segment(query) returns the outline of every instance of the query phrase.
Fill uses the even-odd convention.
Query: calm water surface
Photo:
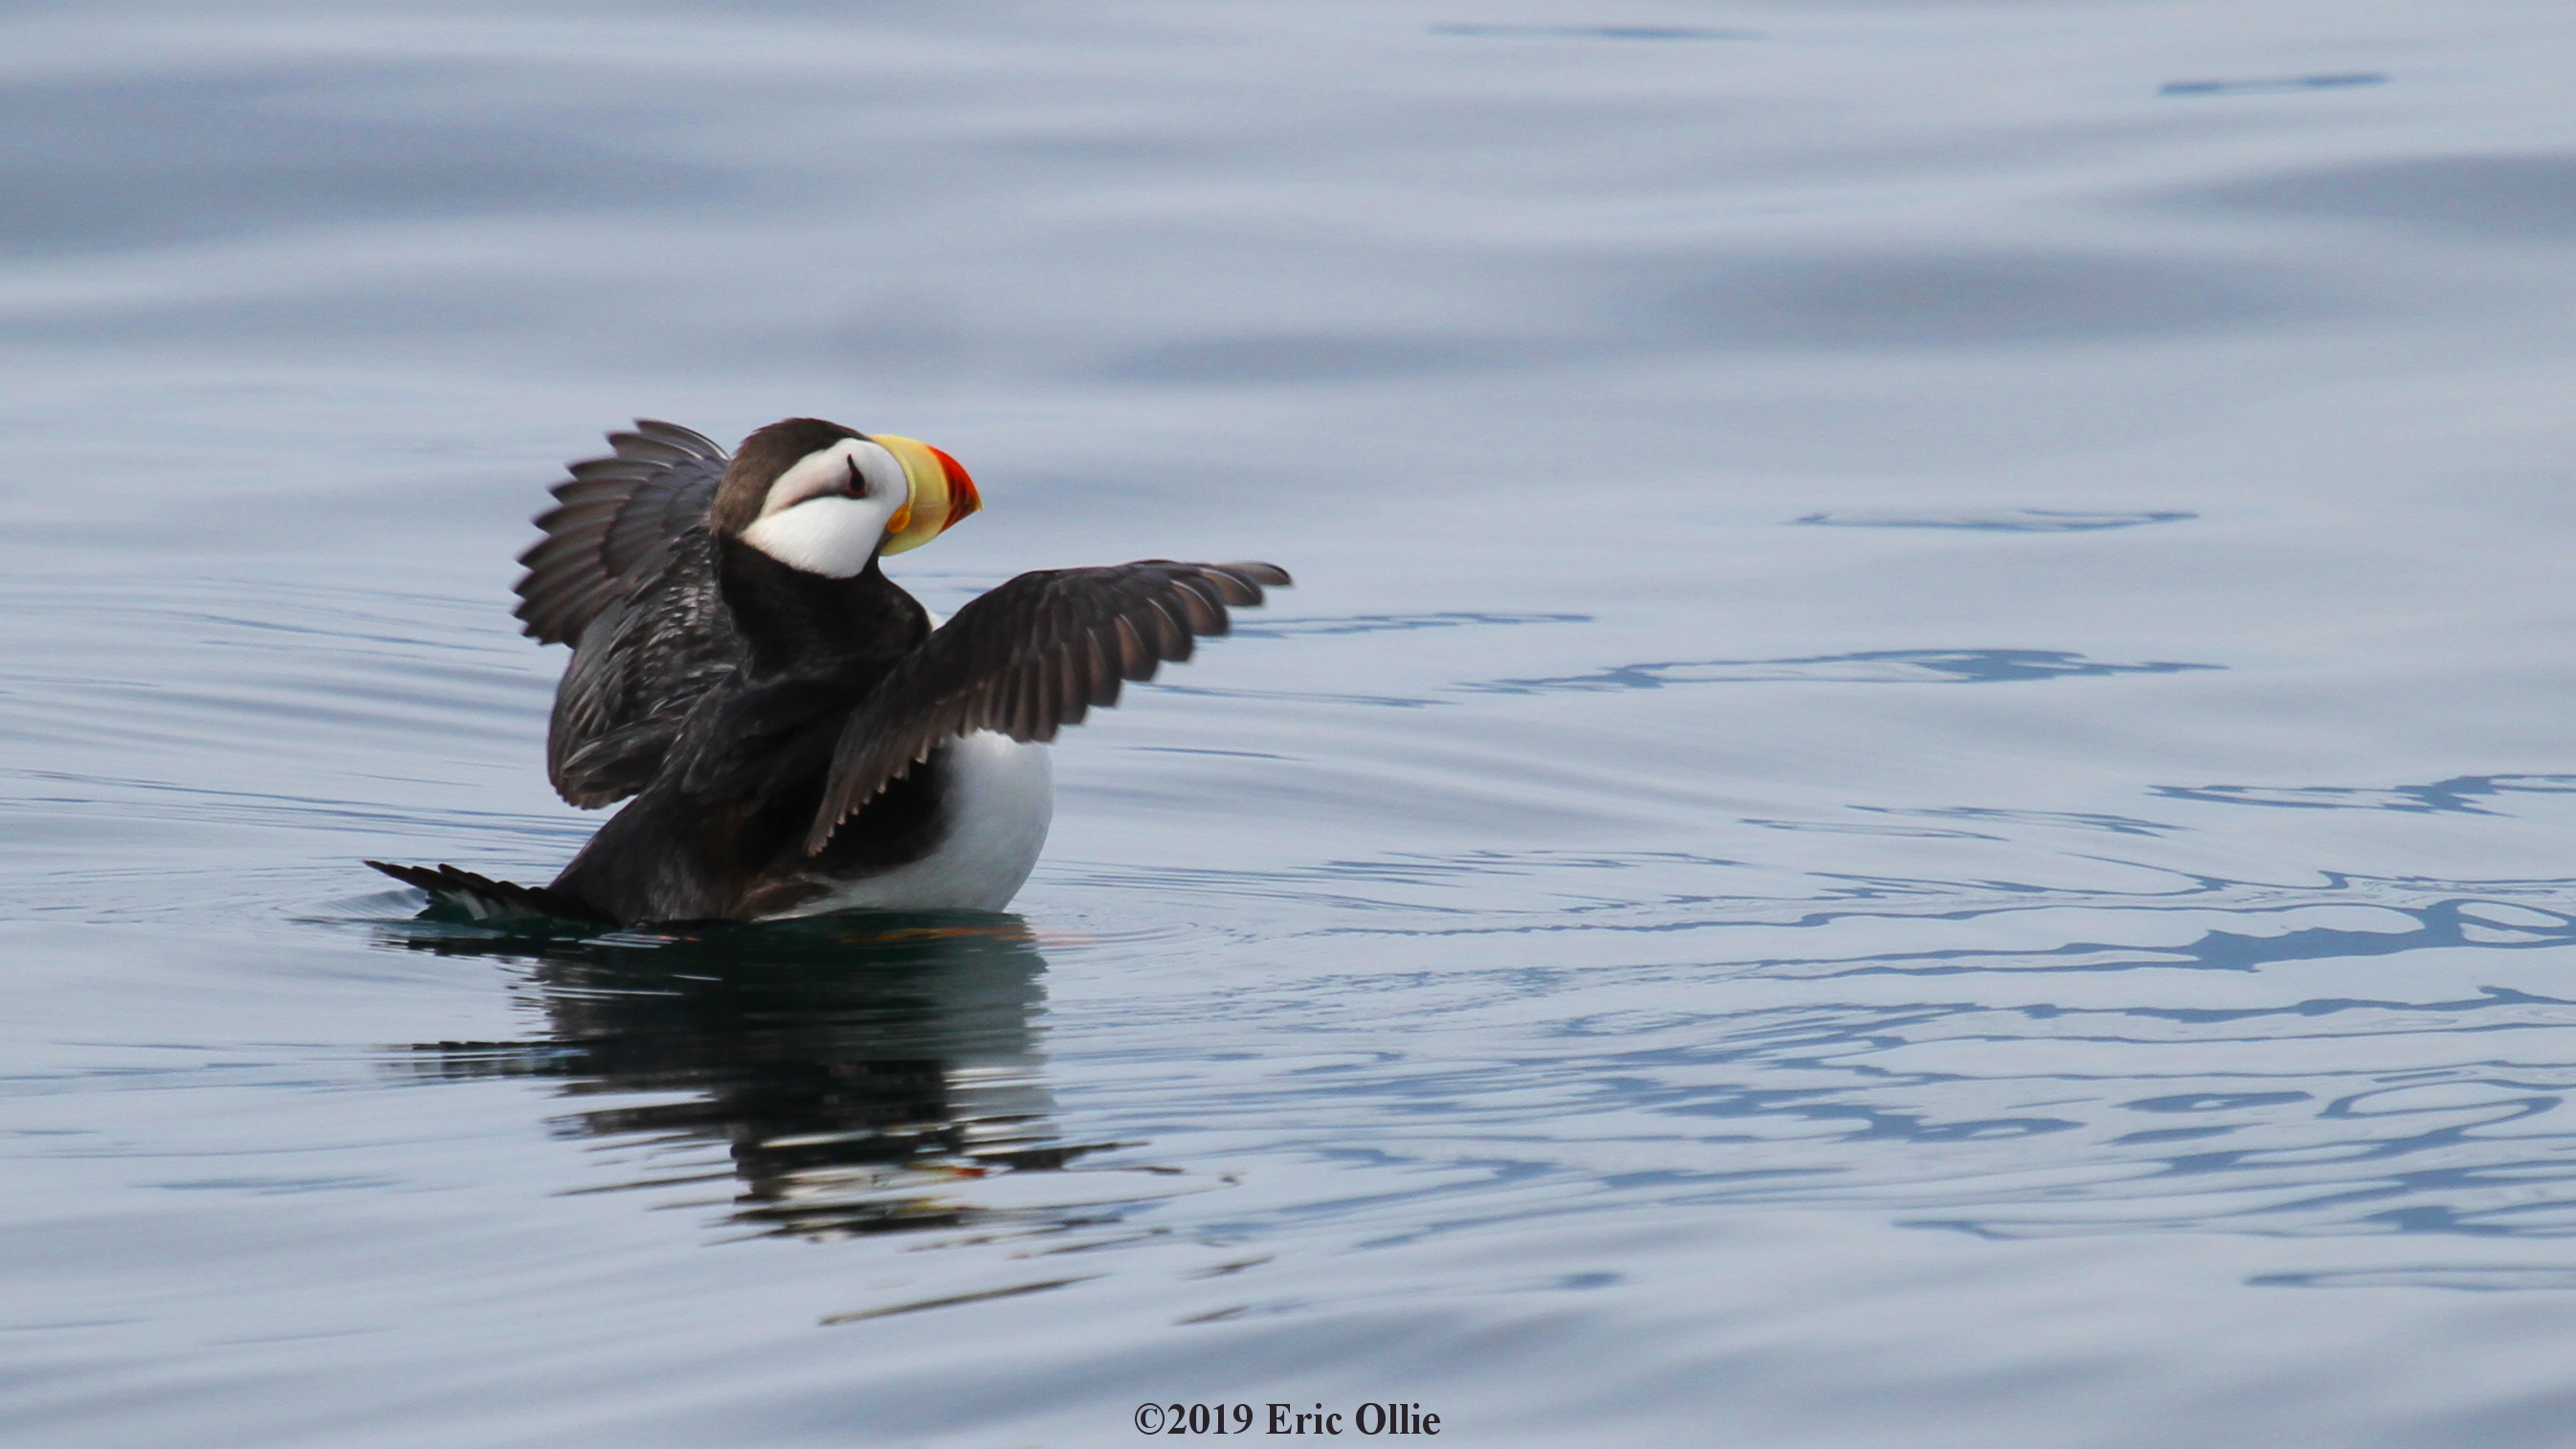
[[[2086,1446],[2576,1444],[2576,723],[2570,723],[2576,359],[2576,34],[2553,3],[1493,3],[322,6],[25,5],[0,26],[0,417],[11,455],[0,489],[0,929],[7,943],[0,1419],[13,1446],[1085,1446],[1135,1442],[1138,1403],[1418,1404],[1463,1445]],[[1014,916],[853,919],[779,932],[531,941],[421,923],[362,855],[546,878],[594,825],[546,791],[540,738],[559,657],[515,636],[506,592],[544,483],[636,413],[726,436],[801,411],[936,440],[974,468],[991,508],[898,572],[941,609],[1021,569],[1148,556],[1277,558],[1301,580],[1231,639],[1064,741],[1056,837]]]

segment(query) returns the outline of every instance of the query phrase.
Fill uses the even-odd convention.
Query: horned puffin
[[[454,868],[366,863],[479,920],[548,917],[621,926],[698,921],[767,921],[865,909],[1002,909],[1031,872],[1052,819],[1048,740],[1165,663],[1189,659],[1195,637],[1227,632],[1229,607],[1254,606],[1290,576],[1270,563],[1141,562],[1020,574],[939,621],[881,570],[883,556],[917,547],[981,508],[973,480],[949,454],[913,439],[794,417],[755,430],[732,456],[697,431],[650,419],[608,436],[614,455],[571,464],[515,589],[526,635],[573,649],[555,696],[546,751],[551,782],[567,803],[592,809],[627,800],[547,887],[518,886]]]

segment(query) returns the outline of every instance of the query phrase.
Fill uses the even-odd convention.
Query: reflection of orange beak
[[[910,489],[909,498],[889,519],[881,556],[916,548],[982,507],[980,495],[963,466],[947,453],[911,438],[877,433],[869,437],[894,455],[905,470]]]

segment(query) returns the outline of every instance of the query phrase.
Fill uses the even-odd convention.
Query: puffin
[[[613,454],[572,464],[521,563],[516,614],[529,637],[573,650],[556,692],[546,741],[549,780],[565,802],[589,810],[625,801],[547,887],[527,887],[447,866],[365,863],[479,922],[548,919],[619,928],[702,922],[766,922],[852,911],[1002,910],[1031,873],[1053,817],[1048,741],[1166,663],[1190,659],[1196,638],[1227,633],[1230,608],[1256,606],[1291,577],[1272,563],[1144,561],[1024,573],[968,602],[943,623],[882,571],[884,556],[921,546],[982,507],[974,482],[957,460],[926,442],[793,417],[755,430],[731,455],[699,432],[653,419],[608,435]]]

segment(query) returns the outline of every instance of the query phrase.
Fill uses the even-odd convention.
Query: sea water
[[[1088,1446],[1229,1434],[1503,1445],[1817,1446],[2556,1445],[2576,1439],[2576,722],[2571,722],[2576,33],[2549,3],[1586,3],[132,4],[22,5],[0,27],[0,598],[0,1077],[0,1422],[13,1446]],[[1299,584],[1060,743],[1055,837],[1013,914],[539,941],[432,923],[360,858],[439,862],[541,883],[596,825],[547,791],[541,737],[561,654],[517,637],[508,590],[547,482],[639,414],[736,437],[799,413],[930,439],[967,462],[990,507],[894,571],[940,611],[1021,570],[1149,557],[1276,560]]]

